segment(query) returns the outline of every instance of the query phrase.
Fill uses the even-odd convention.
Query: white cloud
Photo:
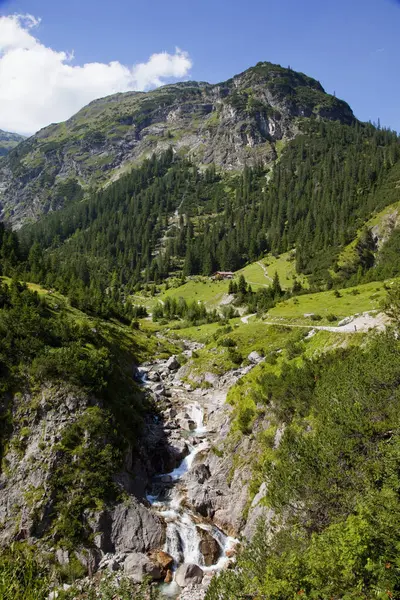
[[[51,123],[63,121],[71,116],[90,101],[110,94],[132,90],[143,90],[160,85],[167,80],[186,77],[192,65],[188,53],[176,48],[174,55],[164,52],[152,55],[147,62],[128,67],[117,61],[106,63],[88,63],[78,67],[72,62],[74,58],[73,54],[62,51],[56,51],[42,44],[33,34],[33,30],[39,26],[40,20],[30,15],[0,16],[0,128],[26,134],[30,134]]]

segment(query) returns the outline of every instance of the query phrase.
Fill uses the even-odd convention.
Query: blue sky
[[[32,33],[43,45],[56,51],[74,52],[73,64],[118,62],[129,67],[134,64],[148,61],[151,54],[165,51],[173,55],[177,46],[188,54],[193,64],[187,71],[192,79],[214,82],[226,79],[261,60],[269,60],[304,72],[320,80],[326,90],[348,101],[359,119],[376,121],[379,117],[382,124],[400,130],[400,72],[400,3],[394,0],[337,0],[331,3],[312,0],[175,0],[114,0],[110,3],[103,0],[10,0],[0,4],[0,13],[4,15],[28,13],[42,20]]]

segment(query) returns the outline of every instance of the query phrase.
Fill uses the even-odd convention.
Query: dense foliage
[[[113,480],[113,474],[121,467],[125,448],[135,446],[144,413],[148,408],[136,388],[132,378],[132,355],[128,349],[125,356],[120,346],[107,336],[100,323],[94,328],[87,321],[67,317],[67,308],[58,300],[56,304],[49,295],[47,300],[16,281],[0,282],[0,387],[1,399],[0,424],[0,459],[12,433],[15,437],[22,424],[15,416],[18,407],[26,417],[35,409],[34,397],[39,385],[53,385],[55,397],[59,388],[72,389],[76,397],[95,395],[103,404],[86,408],[65,430],[58,445],[58,465],[48,482],[53,500],[52,521],[53,533],[67,543],[84,539],[87,534],[83,513],[89,508],[98,508],[102,503],[119,496],[120,492]],[[20,389],[29,394],[27,399],[21,394]]]
[[[105,575],[94,582],[87,582],[79,590],[73,585],[67,590],[63,590],[62,584],[69,575],[58,570],[48,561],[48,557],[41,555],[28,546],[23,544],[14,543],[8,550],[0,554],[0,597],[4,600],[48,600],[50,593],[54,593],[59,600],[75,600],[78,596],[82,600],[113,600],[117,598],[121,600],[156,600],[160,598],[158,592],[154,587],[150,587],[146,581],[140,585],[133,583],[129,578],[122,576],[117,579],[111,575]]]
[[[352,125],[312,120],[302,123],[302,133],[284,147],[280,159],[270,174],[261,166],[245,169],[241,175],[219,175],[212,165],[202,173],[187,160],[173,154],[172,148],[157,158],[153,156],[139,167],[86,200],[72,197],[64,209],[50,213],[39,222],[23,229],[20,235],[27,274],[31,280],[44,282],[69,295],[76,306],[108,316],[123,312],[126,296],[147,280],[158,283],[174,272],[210,275],[217,270],[235,270],[268,252],[279,253],[296,247],[297,272],[312,274],[313,279],[331,281],[327,269],[333,267],[340,249],[350,242],[373,211],[379,210],[397,199],[396,179],[391,172],[397,169],[400,157],[400,144],[395,133],[356,122]],[[339,272],[340,279],[346,279],[360,267],[363,274],[374,265],[373,240],[359,239],[359,264],[353,264],[349,272]],[[7,269],[12,268],[15,249],[9,247]]]
[[[206,600],[234,598],[241,593],[255,598],[290,599],[300,596],[307,598],[396,598],[400,592],[399,564],[398,559],[400,506],[399,497],[400,437],[399,416],[400,344],[393,332],[376,335],[368,347],[336,351],[318,360],[288,363],[279,374],[270,373],[261,379],[260,384],[263,391],[259,396],[276,424],[285,423],[284,435],[278,449],[274,444],[274,435],[263,437],[263,455],[259,457],[255,471],[257,486],[263,481],[268,481],[266,505],[273,509],[275,517],[269,526],[262,523],[252,543],[241,555],[235,572],[226,572],[212,582]]]
[[[198,325],[218,321],[221,319],[220,313],[215,309],[211,311],[207,311],[206,307],[201,303],[194,301],[188,303],[184,298],[179,298],[179,299],[167,297],[165,301],[156,305],[153,310],[153,321],[159,321],[163,319],[170,321],[176,319],[181,319],[189,323]]]

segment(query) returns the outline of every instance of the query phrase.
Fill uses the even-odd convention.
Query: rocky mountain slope
[[[36,220],[41,214],[57,209],[86,190],[117,178],[119,174],[152,153],[160,153],[170,146],[200,165],[215,164],[223,169],[236,170],[257,163],[269,164],[277,158],[284,143],[298,134],[300,121],[314,117],[350,124],[355,120],[350,107],[344,102],[326,93],[319,82],[303,74],[266,62],[262,62],[225,82],[213,85],[206,83],[189,82],[165,86],[147,93],[129,92],[94,101],[66,122],[48,126],[22,144],[0,162],[0,217],[17,228],[29,220]]]
[[[7,132],[0,129],[0,156],[3,156],[7,154],[20,143],[26,139],[25,137],[16,133]]]

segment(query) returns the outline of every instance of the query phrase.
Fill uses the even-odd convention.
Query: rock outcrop
[[[298,118],[317,118],[352,123],[355,119],[347,103],[325,93],[319,82],[305,75],[264,61],[221,84],[189,82],[165,86],[150,92],[131,92],[116,95],[94,101],[65,123],[51,125],[20,144],[4,158],[0,166],[0,218],[9,222],[16,228],[46,212],[57,210],[67,202],[78,200],[90,186],[97,186],[116,179],[126,167],[154,153],[159,154],[171,146],[177,151],[182,151],[197,164],[207,165],[213,163],[224,169],[242,169],[245,164],[270,163],[277,159],[277,143],[294,137],[299,131]]]
[[[201,584],[204,574],[202,569],[198,565],[185,563],[180,565],[175,574],[175,581],[179,586],[183,588],[190,585],[195,584]]]
[[[145,578],[149,577],[153,580],[158,580],[162,578],[162,572],[160,567],[150,560],[146,555],[138,553],[130,553],[127,557],[124,563],[124,571],[135,583],[141,583]]]

